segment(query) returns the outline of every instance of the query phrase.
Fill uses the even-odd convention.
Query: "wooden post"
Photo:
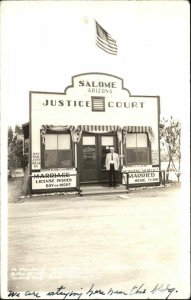
[[[25,138],[23,136],[23,157],[25,154]]]
[[[27,195],[30,194],[30,178],[29,171],[29,167],[27,166],[24,173],[24,180],[22,189],[22,193],[23,195]]]
[[[75,167],[77,171],[77,142],[75,142]]]
[[[120,148],[121,152],[120,150],[121,154],[121,167],[123,167],[123,148],[122,139],[120,143],[121,143],[121,150]]]
[[[129,173],[127,171],[126,176],[126,182],[127,180],[126,184],[126,188],[129,192]]]
[[[163,171],[163,175],[164,181],[163,180],[164,187],[166,185],[165,180],[165,171]]]

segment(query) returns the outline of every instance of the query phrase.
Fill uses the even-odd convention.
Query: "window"
[[[114,137],[112,136],[102,136],[101,139],[101,145],[104,146],[114,146]]]
[[[83,165],[83,169],[95,169],[97,164],[97,160],[96,145],[96,140],[95,136],[83,136],[82,139],[82,149]]]
[[[48,168],[56,167],[60,168],[65,167],[72,167],[72,158],[71,139],[70,134],[46,134],[45,138],[44,153],[44,163],[44,167],[50,167]]]
[[[95,136],[83,136],[83,143],[82,141],[83,145],[95,145]]]
[[[101,111],[105,111],[105,98],[103,97],[93,96],[91,97],[92,101],[92,111],[97,111],[95,112]]]
[[[125,153],[125,164],[146,164],[150,163],[150,152],[148,138],[146,133],[128,133],[126,139],[126,145],[124,155]]]

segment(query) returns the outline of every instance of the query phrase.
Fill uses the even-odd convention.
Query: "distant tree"
[[[8,127],[8,168],[10,172],[10,176],[11,178],[16,168],[21,167],[24,169],[28,163],[28,157],[27,155],[23,155],[23,140],[19,139],[17,135],[15,135],[11,127]],[[22,130],[20,126],[16,124],[15,129],[15,133],[20,134],[22,134]]]
[[[8,169],[9,167],[11,178],[13,174],[13,173],[15,169],[22,166],[23,156],[23,141],[21,140],[17,140],[17,139],[16,135],[10,143],[9,142],[8,149]]]
[[[21,126],[19,125],[15,125],[15,133],[19,134],[23,134],[23,131]]]
[[[171,115],[170,120],[168,120],[164,118],[160,121],[162,125],[160,131],[160,139],[161,145],[162,150],[166,149],[167,151],[168,158],[167,177],[167,181],[168,179],[168,173],[171,169],[172,170],[174,171],[179,181],[180,173],[180,162],[181,158],[180,143],[181,129],[181,125],[179,121],[174,119]],[[178,169],[175,164],[175,160],[177,161],[178,159]]]
[[[9,126],[8,129],[8,145],[12,142],[13,136],[13,131],[12,127]]]

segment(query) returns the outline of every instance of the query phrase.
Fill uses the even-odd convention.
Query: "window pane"
[[[58,150],[70,150],[71,148],[71,143],[70,134],[58,134]]]
[[[126,159],[127,163],[136,163],[136,149],[128,149],[126,152]]]
[[[46,134],[45,139],[45,149],[48,150],[56,150],[57,148],[57,135],[55,134]]]
[[[45,167],[57,167],[57,150],[45,150],[44,157],[44,161]]]
[[[136,147],[136,133],[131,133],[133,134],[129,133],[131,134],[127,134],[126,141],[126,147],[129,148]]]
[[[113,146],[114,144],[114,140],[113,136],[102,136],[101,138],[101,142],[102,146]]]
[[[137,136],[137,147],[147,147],[147,134],[145,133],[138,133]]]
[[[83,136],[83,145],[95,145],[95,136]]]
[[[137,149],[137,163],[148,163],[149,161],[149,153],[148,149]]]
[[[58,153],[58,167],[71,167],[72,165],[72,151],[70,150],[59,150]]]

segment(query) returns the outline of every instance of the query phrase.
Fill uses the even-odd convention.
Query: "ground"
[[[122,194],[98,196],[54,196],[25,198],[19,199],[17,187],[22,186],[22,178],[16,178],[9,182],[9,227],[8,231],[9,257],[8,291],[55,291],[63,285],[67,291],[77,291],[82,293],[81,299],[96,299],[100,298],[127,299],[137,298],[144,299],[167,299],[178,299],[189,298],[188,289],[189,277],[182,259],[187,250],[182,244],[182,224],[183,220],[181,209],[182,194],[180,184],[176,183],[163,187],[131,191],[127,194]],[[151,292],[158,283],[159,290]],[[72,299],[72,294],[65,298]],[[92,289],[87,293],[93,284]],[[74,299],[78,298],[77,294]],[[63,295],[60,299],[64,299]]]

